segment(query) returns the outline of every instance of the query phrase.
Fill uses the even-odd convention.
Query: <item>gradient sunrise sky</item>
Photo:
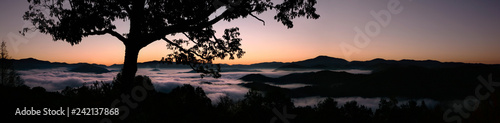
[[[500,64],[500,4],[499,0],[399,0],[400,5],[396,8],[399,12],[391,14],[390,22],[385,26],[380,26],[379,34],[369,36],[370,42],[356,45],[355,40],[358,34],[354,28],[358,28],[365,32],[365,26],[376,23],[381,25],[370,12],[373,11],[377,13],[390,9],[387,4],[394,4],[387,0],[318,0],[317,13],[322,16],[316,20],[309,20],[301,18],[294,21],[295,27],[290,30],[272,18],[276,11],[269,11],[258,16],[267,22],[265,26],[259,21],[254,18],[247,18],[226,22],[217,23],[214,27],[218,32],[223,32],[224,28],[240,27],[242,42],[242,47],[246,52],[243,58],[234,60],[215,60],[219,63],[238,64],[246,64],[276,61],[286,62],[297,61],[315,57],[319,55],[325,55],[350,60],[370,60],[376,58],[392,59],[396,60],[407,59],[425,60],[430,59],[448,62],[458,62]],[[2,0],[0,6],[0,38],[8,43],[7,47],[11,57],[17,59],[32,57],[42,60],[71,63],[84,62],[109,65],[122,63],[124,56],[124,45],[117,39],[109,35],[86,37],[80,44],[72,46],[68,42],[58,41],[53,41],[50,35],[33,33],[23,38],[18,33],[24,26],[28,26],[22,18],[23,13],[28,9],[28,3],[24,0]],[[139,56],[139,62],[158,60],[170,52],[165,48],[166,42],[162,41],[157,41],[142,49]],[[119,21],[117,25],[118,32],[125,33],[128,29],[128,22]],[[341,48],[346,48],[357,53],[348,54],[343,52]],[[378,29],[370,27],[371,31]],[[380,16],[386,20],[385,16]]]

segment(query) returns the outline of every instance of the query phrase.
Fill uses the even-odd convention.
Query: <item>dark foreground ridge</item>
[[[28,122],[98,122],[102,121],[123,122],[162,122],[185,123],[256,123],[271,122],[284,115],[295,116],[284,119],[295,123],[327,122],[346,123],[360,122],[367,123],[382,123],[419,122],[443,122],[443,112],[450,107],[439,105],[431,109],[423,102],[410,101],[406,103],[400,103],[396,98],[385,98],[381,100],[378,109],[374,110],[368,108],[353,101],[340,105],[333,98],[328,98],[320,102],[315,106],[299,107],[294,106],[290,96],[277,90],[270,89],[266,92],[251,90],[240,100],[234,100],[226,96],[220,97],[217,103],[212,103],[202,88],[185,85],[175,88],[169,93],[164,93],[151,90],[137,93],[132,97],[118,87],[116,82],[110,83],[97,82],[91,85],[72,88],[68,87],[60,92],[48,92],[42,87],[30,88],[26,86],[11,87],[7,86],[0,86],[0,97],[3,101],[1,114],[5,121]],[[116,116],[24,116],[14,115],[17,108],[23,109],[24,107],[38,109],[46,108],[75,107],[87,107],[120,108],[120,115]],[[480,115],[481,114],[499,114],[500,108],[498,100],[500,96],[498,91],[489,97],[496,100],[492,103],[481,102],[478,109],[470,113],[478,115],[472,115],[463,121],[499,121],[495,115]],[[136,80],[151,84],[149,77],[137,77]]]
[[[88,64],[82,64],[84,65],[80,65],[68,71],[75,72],[90,73],[94,73],[98,74],[110,72],[112,72],[108,70],[108,69],[94,65]]]
[[[294,73],[276,78],[269,77],[259,74],[249,74],[239,79],[249,82],[241,85],[245,87],[252,88],[263,91],[270,87],[266,87],[268,83],[276,84],[278,85],[299,83],[312,85],[294,89],[280,89],[284,92],[288,92],[292,97],[307,97],[312,96],[335,97],[347,97],[351,96],[372,97],[388,97],[393,96],[397,97],[420,98],[430,98],[438,100],[443,100],[462,99],[467,96],[473,94],[476,86],[482,84],[477,78],[480,76],[487,77],[492,74],[493,81],[497,83],[500,73],[500,69],[495,68],[488,65],[474,65],[470,64],[457,67],[445,68],[428,68],[416,66],[394,66],[376,70],[369,74],[354,74],[343,72],[339,72],[324,70],[325,71],[302,73]]]

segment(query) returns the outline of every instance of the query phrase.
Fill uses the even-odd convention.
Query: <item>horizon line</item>
[[[431,59],[419,60],[421,59],[411,59],[405,58],[397,60],[395,59],[388,59],[377,57],[379,58],[375,58],[368,60],[352,60],[350,61],[343,58],[334,57],[325,55],[318,55],[318,56],[297,61],[267,61],[257,62],[245,64],[231,64],[225,63],[213,62],[213,64],[218,64],[237,65],[247,65],[263,63],[270,63],[274,62],[289,63],[302,61],[316,58],[320,56],[326,56],[332,58],[342,59],[348,61],[346,62],[361,61],[369,61],[377,59],[381,59],[389,61],[389,60],[396,61],[410,60],[417,61],[436,61],[442,63],[457,63],[476,64],[495,65],[500,65],[500,63],[487,63],[471,62],[467,62],[447,61],[442,61]],[[41,61],[47,61],[51,63],[58,63],[75,64],[84,63],[91,64],[104,65],[110,67],[108,66],[117,65],[123,65],[123,63],[104,64],[100,63],[79,62],[66,62],[46,60],[43,60],[32,57],[27,57],[29,58],[20,58],[18,59],[12,58],[13,60],[30,59],[35,59]],[[159,60],[148,60],[140,62],[139,61],[136,63],[142,63],[156,61],[161,61]]]

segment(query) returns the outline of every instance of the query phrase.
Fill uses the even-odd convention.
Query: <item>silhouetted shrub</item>
[[[366,107],[362,105],[358,105],[356,101],[348,101],[350,102],[346,102],[340,109],[342,114],[343,114],[343,118],[345,118],[345,121],[351,123],[366,123],[371,121],[372,115],[373,115],[371,110]]]
[[[324,122],[347,123],[356,123],[361,122],[365,123],[428,122],[442,122],[442,108],[429,109],[423,101],[420,106],[414,101],[402,104],[395,98],[385,99],[381,99],[378,109],[374,112],[370,109],[353,101],[340,105],[332,98],[327,98],[314,106],[299,107],[295,107],[290,97],[281,91],[269,91],[265,93],[254,90],[250,90],[241,100],[234,100],[226,96],[220,98],[216,104],[212,104],[212,102],[206,95],[202,88],[192,86],[188,84],[174,88],[170,93],[153,92],[151,93],[146,93],[147,99],[139,101],[132,100],[136,107],[129,107],[129,113],[124,120],[112,117],[113,122],[160,122],[193,123],[201,122],[206,123],[254,123],[269,122],[274,119],[278,122],[282,122],[279,116],[283,114],[285,108],[287,114],[291,114],[297,117],[287,119],[288,121],[296,123]],[[0,86],[1,95],[0,98],[9,101],[4,107],[9,111],[13,111],[17,107],[31,106],[40,107],[100,107],[109,108],[113,101],[122,101],[121,95],[132,93],[120,91],[124,88],[118,87],[113,83],[96,82],[78,87],[67,87],[59,93],[57,92],[47,92],[43,87],[35,87],[31,89],[25,86],[16,87]],[[104,116],[99,116],[60,118],[56,120],[45,117],[38,117],[33,119],[29,119],[14,116],[8,117],[16,120],[29,122],[38,121],[65,122],[99,122]],[[490,105],[490,103],[482,102],[480,106],[467,121],[482,121],[483,118],[488,118],[494,121],[494,117],[478,115],[478,113],[486,113],[498,114],[498,106]],[[146,76],[137,76],[135,81],[141,81],[147,84],[151,84],[151,80]],[[7,116],[11,116],[11,112],[3,113]],[[497,98],[496,94],[492,94],[492,98]],[[277,110],[279,114],[272,111]]]
[[[10,58],[8,54],[5,41],[2,41],[0,48],[0,85],[5,86],[16,87],[24,85],[24,82],[16,71],[14,67],[13,66],[13,62]]]

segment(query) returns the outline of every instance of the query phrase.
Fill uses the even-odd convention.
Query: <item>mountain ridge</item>
[[[472,64],[479,65],[484,65],[500,67],[500,64],[467,63],[461,62],[443,62],[429,59],[425,60],[404,59],[398,60],[388,60],[381,58],[376,58],[371,60],[361,61],[348,61],[344,59],[332,57],[324,55],[319,55],[319,56],[312,58],[299,61],[289,62],[263,62],[246,65],[237,64],[235,65],[221,64],[221,67],[238,68],[249,68],[253,69],[260,68],[270,68],[278,70],[313,69],[368,69],[372,70],[377,69],[384,68],[388,66],[419,66],[431,68],[450,67],[454,67],[462,65]],[[121,68],[122,64],[115,64],[108,66],[102,64],[80,63],[53,62],[32,58],[25,58],[23,59],[12,59],[15,63],[16,69],[39,69],[61,67],[75,67],[79,65],[83,65],[87,64],[94,65],[101,67],[116,68]],[[191,68],[187,65],[167,64],[162,64],[160,61],[155,60],[151,61],[143,62],[138,63],[138,68]]]

